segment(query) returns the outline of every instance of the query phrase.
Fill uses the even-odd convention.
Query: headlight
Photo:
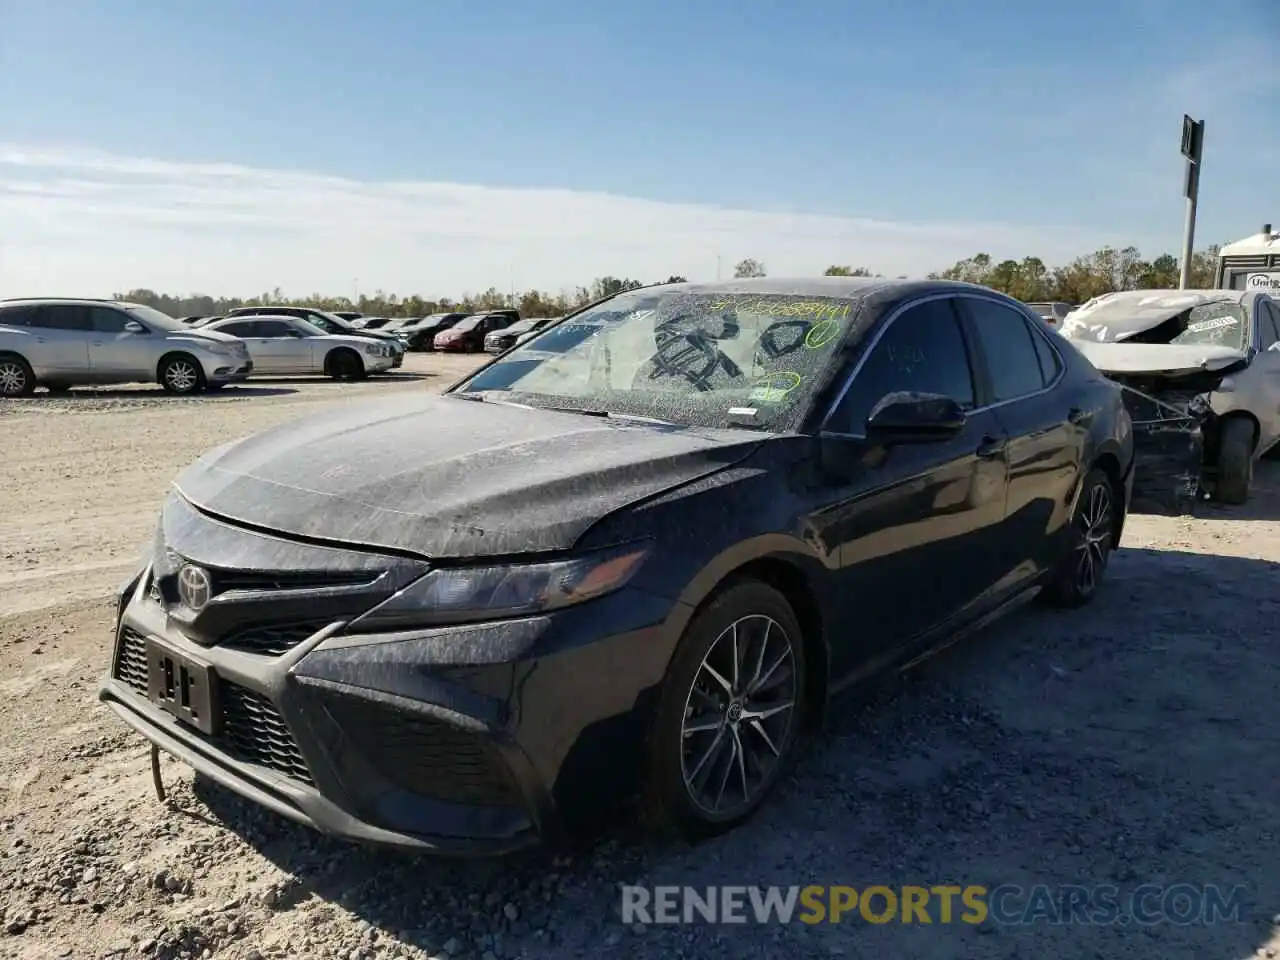
[[[222,355],[228,355],[234,352],[237,345],[230,343],[218,341],[211,341],[204,344],[205,348],[212,353]]]
[[[380,344],[372,343],[362,347],[365,353],[371,356],[384,356],[385,354],[384,348]]]
[[[635,543],[562,560],[540,563],[441,568],[427,574],[352,623],[350,628],[356,632],[407,628],[424,625],[456,623],[542,613],[576,604],[618,590],[634,575],[648,554],[649,546]]]

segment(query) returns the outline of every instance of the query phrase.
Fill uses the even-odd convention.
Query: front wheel
[[[336,380],[355,380],[362,379],[365,375],[364,365],[360,357],[350,350],[338,350],[331,355],[329,361],[329,375]]]
[[[1062,558],[1053,578],[1042,593],[1043,599],[1057,606],[1079,607],[1093,599],[1116,545],[1115,534],[1122,505],[1117,502],[1115,487],[1107,473],[1099,468],[1093,468],[1085,478],[1071,523],[1068,536],[1069,548]]]
[[[1247,502],[1252,481],[1254,444],[1253,424],[1245,418],[1237,416],[1223,420],[1219,437],[1216,478],[1214,489],[1215,498],[1224,504],[1239,505]]]
[[[806,696],[805,653],[799,624],[787,600],[767,583],[746,579],[725,590],[693,618],[678,646],[663,684],[650,747],[645,809],[650,825],[694,840],[723,832],[747,819],[756,810],[792,760],[798,744]]]
[[[199,363],[188,355],[180,354],[165,358],[161,364],[158,378],[162,386],[167,392],[177,395],[189,395],[200,391],[204,385],[204,375]]]

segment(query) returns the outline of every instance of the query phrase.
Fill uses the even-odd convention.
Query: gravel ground
[[[1273,917],[1280,909],[1280,723],[1275,719],[1280,662],[1268,637],[1280,615],[1280,464],[1264,463],[1251,505],[1184,518],[1134,515],[1097,603],[1073,614],[1027,607],[874,695],[845,699],[792,777],[748,826],[698,848],[650,843],[623,827],[573,851],[538,851],[500,862],[434,861],[337,843],[241,802],[172,760],[162,766],[176,810],[163,807],[151,793],[146,746],[97,704],[94,690],[110,656],[110,594],[141,553],[169,478],[208,447],[330,404],[391,389],[439,389],[471,366],[471,359],[414,356],[400,375],[353,384],[290,380],[256,382],[212,398],[174,400],[153,389],[91,390],[0,405],[0,911],[0,957],[52,957],[248,958],[519,957],[963,957],[1236,958],[1280,955]],[[929,886],[945,884],[1081,885],[1204,884],[1247,887],[1240,921],[1214,924],[888,924],[623,926],[619,884]]]

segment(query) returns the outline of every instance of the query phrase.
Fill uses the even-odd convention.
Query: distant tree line
[[[116,298],[150,305],[174,317],[219,315],[240,306],[309,305],[328,310],[353,310],[373,316],[406,317],[453,311],[473,312],[514,305],[527,317],[558,316],[615,293],[649,285],[630,278],[600,277],[589,284],[555,294],[537,290],[518,292],[513,296],[492,287],[482,293],[432,299],[417,294],[403,298],[380,290],[354,299],[317,293],[304,297],[288,297],[280,288],[249,298],[169,295],[142,288],[115,294]],[[1177,287],[1179,279],[1179,262],[1172,254],[1163,254],[1146,261],[1135,247],[1105,247],[1062,266],[1050,267],[1038,256],[996,261],[987,253],[978,253],[928,277],[966,281],[997,289],[1026,302],[1061,301],[1079,304],[1104,293],[1122,290]],[[1213,246],[1194,254],[1191,270],[1192,288],[1213,287],[1218,246]],[[831,265],[822,272],[827,276],[882,277],[865,266]],[[766,277],[765,264],[749,257],[735,265],[734,278]],[[685,283],[685,277],[674,275],[659,283]]]

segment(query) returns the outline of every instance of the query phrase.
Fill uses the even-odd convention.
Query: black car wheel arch
[[[795,757],[804,726],[808,674],[801,625],[782,593],[762,581],[740,576],[722,589],[694,616],[679,643],[663,683],[650,740],[643,813],[654,828],[674,831],[689,840],[718,834],[747,819],[766,798]]]

